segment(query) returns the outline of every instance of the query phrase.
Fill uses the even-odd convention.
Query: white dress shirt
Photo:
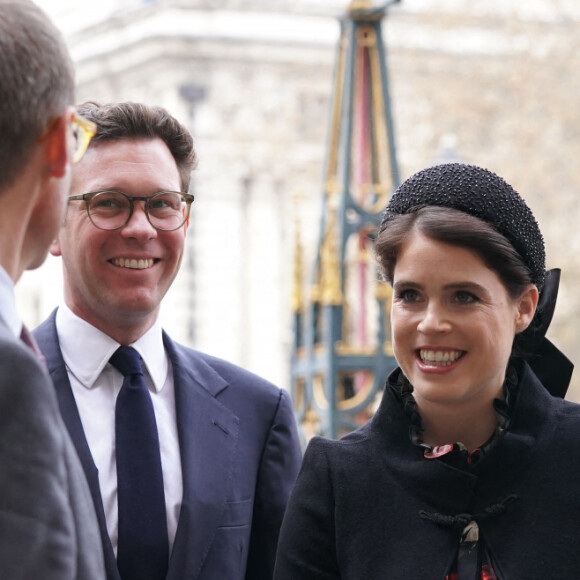
[[[117,485],[115,449],[115,402],[123,382],[123,377],[108,361],[120,345],[113,339],[74,314],[65,304],[57,310],[56,325],[61,349],[87,441],[97,469],[108,533],[116,555],[118,534]],[[130,346],[136,349],[144,361],[144,376],[151,395],[158,429],[164,485],[169,543],[171,549],[175,536],[182,498],[183,488],[178,436],[177,432],[173,374],[171,365],[163,345],[161,325],[158,320],[149,331]]]
[[[22,327],[22,321],[18,314],[16,307],[16,303],[14,287],[14,282],[2,266],[0,266],[0,317],[8,327],[14,334],[16,338],[20,338]]]

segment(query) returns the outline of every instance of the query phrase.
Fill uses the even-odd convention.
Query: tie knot
[[[124,377],[143,374],[140,355],[138,353],[134,348],[125,346],[120,346],[111,357],[109,361]]]

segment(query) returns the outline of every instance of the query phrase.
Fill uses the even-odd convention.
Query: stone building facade
[[[163,105],[192,128],[201,160],[193,178],[194,206],[184,267],[162,310],[164,325],[175,337],[191,346],[230,359],[287,388],[290,333],[290,300],[295,229],[299,226],[308,262],[312,262],[317,240],[334,58],[339,29],[337,19],[349,3],[338,0],[123,0],[107,17],[95,23],[64,27],[76,63],[79,100],[136,100]],[[580,109],[575,102],[580,90],[580,9],[575,0],[404,0],[390,8],[383,30],[386,45],[401,178],[439,160],[460,160],[488,167],[506,178],[529,201],[545,234],[549,267],[563,268],[560,299],[550,336],[574,360],[580,361],[580,294],[575,287],[580,278],[580,235],[576,235],[580,221]],[[59,302],[58,261],[50,260],[40,271],[26,275],[18,291],[32,325]],[[580,400],[580,379],[574,378],[571,397]]]

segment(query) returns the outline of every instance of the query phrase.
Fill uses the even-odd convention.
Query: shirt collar
[[[5,323],[16,338],[19,338],[22,330],[22,321],[17,312],[14,287],[14,283],[4,268],[0,265],[0,317]]]
[[[56,315],[56,326],[63,358],[68,368],[86,388],[92,388],[120,344],[112,338],[73,313],[67,305],[60,305]],[[138,351],[151,378],[156,392],[160,392],[166,382],[169,366],[168,359],[163,345],[161,324],[158,319],[151,328],[134,343],[130,345]]]

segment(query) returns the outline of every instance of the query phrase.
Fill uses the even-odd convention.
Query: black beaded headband
[[[428,205],[440,206],[459,210],[483,220],[507,238],[529,268],[532,280],[541,290],[545,275],[545,252],[543,238],[538,225],[529,207],[518,193],[503,179],[491,171],[475,166],[456,163],[450,163],[427,168],[413,175],[399,186],[390,199],[384,213],[380,229],[384,229],[388,222],[397,216],[415,212],[418,208]]]

